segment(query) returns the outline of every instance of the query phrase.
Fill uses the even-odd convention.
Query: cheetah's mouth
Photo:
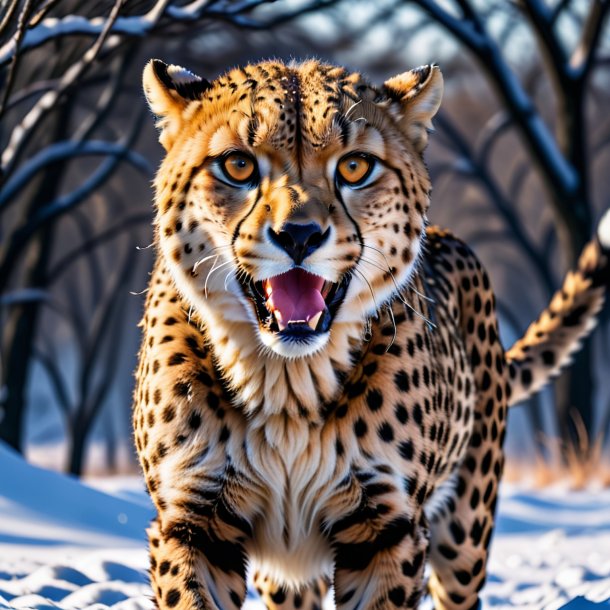
[[[287,338],[305,337],[327,332],[345,296],[351,278],[348,274],[339,282],[335,283],[299,268],[294,268],[282,274],[260,281],[250,280],[244,287],[254,303],[261,326],[267,330]]]

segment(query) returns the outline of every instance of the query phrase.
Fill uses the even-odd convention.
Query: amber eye
[[[374,159],[368,155],[358,154],[351,154],[340,160],[337,166],[337,177],[339,181],[345,184],[353,186],[361,185],[370,174],[375,164]]]
[[[253,181],[256,176],[257,168],[255,161],[249,156],[243,153],[237,152],[232,152],[225,156],[221,162],[221,168],[228,179],[235,184],[246,184]]]

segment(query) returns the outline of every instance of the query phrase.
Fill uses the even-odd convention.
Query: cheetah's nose
[[[271,241],[289,254],[296,264],[300,264],[303,260],[317,249],[327,240],[330,230],[328,227],[323,233],[321,227],[316,223],[298,224],[300,223],[286,223],[278,233],[269,227],[268,233]]]

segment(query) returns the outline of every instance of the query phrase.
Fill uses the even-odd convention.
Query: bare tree
[[[492,120],[478,151],[472,150],[465,137],[449,122],[440,118],[441,129],[468,169],[469,178],[479,182],[518,246],[550,293],[556,284],[548,265],[544,243],[539,248],[528,238],[518,216],[516,205],[527,166],[517,170],[508,193],[502,193],[488,167],[492,148],[499,137],[509,129],[517,130],[548,194],[545,204],[551,206],[565,267],[573,267],[581,250],[592,234],[595,209],[591,179],[592,153],[587,140],[589,133],[586,109],[592,75],[603,38],[610,6],[609,0],[590,0],[586,14],[581,18],[569,1],[558,1],[551,5],[541,0],[525,0],[503,4],[500,10],[517,13],[520,23],[525,24],[537,42],[543,59],[537,79],[548,78],[552,84],[557,108],[554,124],[548,125],[532,97],[507,59],[499,41],[490,34],[483,12],[472,0],[454,0],[451,8],[433,0],[411,0],[466,48],[479,65],[501,102],[503,108]],[[562,435],[567,439],[574,431],[570,415],[571,408],[576,408],[589,435],[593,435],[593,409],[594,391],[591,343],[587,343],[575,360],[573,368],[564,375],[557,398],[561,414],[560,423]],[[569,16],[581,29],[577,43],[570,48],[562,36],[558,23]],[[487,2],[488,11],[498,10],[498,3]],[[509,14],[505,21],[515,26]]]
[[[261,0],[143,0],[104,2],[65,0],[0,0],[0,438],[21,450],[29,380],[34,362],[45,372],[64,419],[71,445],[68,466],[74,473],[82,470],[86,444],[117,376],[118,353],[111,338],[125,336],[126,315],[123,304],[139,270],[144,271],[149,259],[132,257],[135,246],[149,243],[149,207],[133,208],[129,200],[140,196],[147,202],[153,164],[142,140],[140,108],[139,70],[152,44],[162,44],[169,54],[200,62],[198,51],[205,40],[223,33],[222,64],[249,59],[243,53],[276,54],[275,44],[283,43],[286,57],[305,49],[342,59],[351,48],[357,61],[386,76],[408,66],[409,40],[443,28],[480,68],[473,77],[472,62],[460,73],[460,58],[451,59],[445,72],[451,84],[466,76],[493,86],[497,109],[468,131],[451,111],[451,93],[437,124],[438,131],[431,166],[438,199],[445,183],[463,196],[462,209],[467,210],[473,188],[479,195],[478,214],[485,214],[485,225],[468,231],[463,237],[484,249],[500,243],[545,292],[545,301],[562,277],[553,258],[558,233],[564,268],[572,264],[591,231],[596,208],[592,163],[610,145],[610,128],[605,122],[596,141],[591,141],[586,111],[595,101],[594,72],[610,66],[610,49],[603,49],[609,0],[543,2],[539,0],[390,0],[375,4],[353,0],[303,0],[296,2]],[[561,405],[560,426],[566,438],[569,433],[569,406],[577,406],[589,434],[593,431],[592,348],[586,350],[557,398]],[[522,70],[509,59],[515,31],[523,29],[537,42],[541,60]],[[296,18],[322,12],[335,22],[334,34],[323,39]],[[531,229],[526,207],[553,210],[554,226],[539,234]],[[518,161],[509,167],[497,163],[513,133],[521,137]],[[378,27],[389,44],[374,53],[362,48],[361,39]],[[552,117],[537,92],[546,81],[552,84],[557,113]],[[515,330],[522,321],[500,300],[501,315]],[[75,370],[66,370],[61,351],[68,348],[77,354]],[[371,11],[369,19],[351,22],[354,10],[363,4]],[[545,196],[532,199],[531,181],[544,185]],[[406,8],[418,17],[406,25],[398,16]],[[579,30],[577,43],[570,43],[564,32]],[[495,267],[506,266],[502,260],[490,260]],[[543,302],[531,297],[531,309]],[[541,426],[534,411],[532,426]]]
[[[129,120],[131,127],[126,133],[117,132],[115,119],[122,96],[139,96],[139,87],[127,87],[124,76],[142,44],[153,38],[195,37],[213,22],[251,30],[263,30],[301,15],[333,5],[337,0],[308,1],[263,14],[256,12],[271,0],[197,0],[187,3],[158,0],[154,2],[109,2],[40,0],[3,0],[0,22],[0,151],[0,227],[4,236],[0,244],[0,402],[0,439],[22,451],[24,414],[28,403],[26,394],[33,361],[38,361],[46,372],[64,414],[71,444],[68,469],[77,474],[82,469],[85,444],[116,372],[117,348],[107,338],[120,335],[122,300],[126,297],[133,268],[131,252],[138,240],[133,225],[150,225],[150,215],[129,215],[128,202],[113,203],[108,184],[128,167],[134,168],[145,186],[152,173],[149,161],[133,149],[141,130],[141,120]],[[73,398],[58,359],[49,352],[50,338],[44,348],[39,321],[49,308],[71,330],[79,352],[78,390]],[[127,253],[117,269],[116,261],[104,264],[96,260],[96,246],[113,238]],[[82,286],[70,287],[70,273],[78,268],[77,260],[84,266],[78,278],[97,278],[86,292],[94,297],[84,309]],[[66,218],[78,223],[77,246],[70,251],[61,241]],[[52,296],[58,281],[70,300],[59,307]],[[110,215],[117,225],[103,227]]]

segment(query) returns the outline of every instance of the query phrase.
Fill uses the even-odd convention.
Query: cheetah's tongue
[[[271,278],[265,282],[265,289],[268,296],[267,307],[275,316],[279,324],[284,327],[291,322],[317,322],[319,318],[318,314],[324,311],[326,305],[321,292],[324,282],[323,278],[300,269],[293,269],[285,273]]]

